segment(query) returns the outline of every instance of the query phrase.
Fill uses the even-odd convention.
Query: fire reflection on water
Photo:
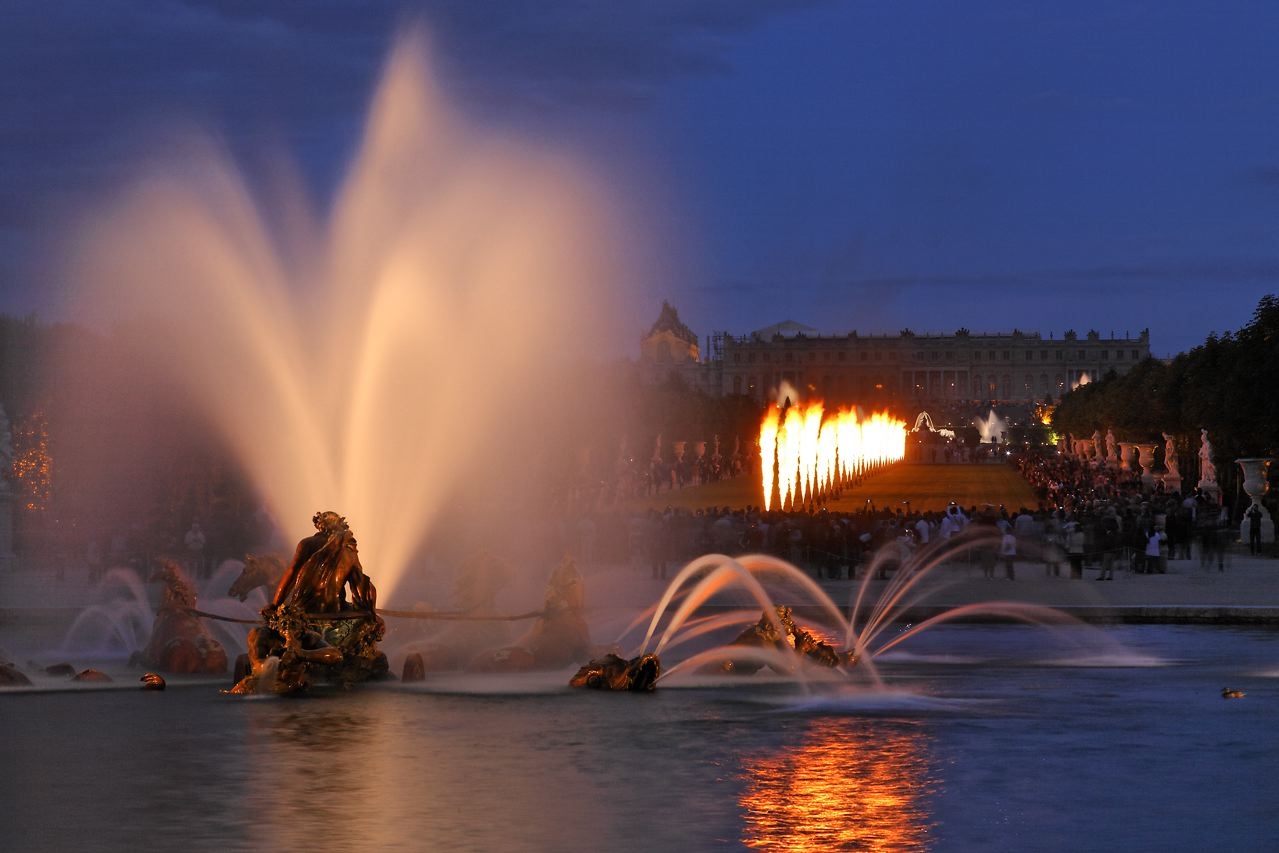
[[[741,801],[744,823],[743,843],[750,848],[807,851],[843,849],[887,851],[920,851],[928,848],[933,827],[927,801],[936,781],[930,774],[925,734],[918,728],[904,725],[867,726],[865,720],[815,719],[800,742],[780,749],[746,756],[743,762],[746,785]]]

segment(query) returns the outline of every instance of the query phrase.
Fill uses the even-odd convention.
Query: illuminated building
[[[679,321],[675,309],[664,302],[662,319],[642,338],[640,362],[645,378],[656,383],[675,373],[688,385],[715,395],[745,394],[762,403],[774,399],[777,389],[785,382],[804,395],[835,405],[856,404],[873,408],[896,403],[922,406],[984,403],[1026,406],[1049,397],[1056,399],[1073,388],[1113,372],[1123,374],[1151,355],[1148,329],[1133,337],[1069,331],[1060,336],[1025,331],[989,332],[917,333],[907,329],[894,334],[823,334],[794,322],[782,323],[738,337],[725,332],[709,335],[703,356],[691,331]],[[675,324],[687,334],[679,338],[671,329]],[[687,345],[675,348],[672,340]]]

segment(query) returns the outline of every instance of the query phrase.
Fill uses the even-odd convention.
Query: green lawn
[[[899,463],[862,480],[862,486],[845,489],[838,500],[828,501],[824,506],[833,511],[852,511],[862,509],[870,498],[877,508],[895,509],[907,500],[913,510],[942,510],[952,500],[965,507],[987,504],[1004,505],[1013,513],[1019,506],[1036,507],[1037,501],[1030,486],[1011,465],[994,463],[950,464]],[[762,504],[762,492],[756,477],[741,477],[736,479],[668,492],[630,502],[633,509],[673,507],[691,509],[713,506],[730,506],[734,508]]]

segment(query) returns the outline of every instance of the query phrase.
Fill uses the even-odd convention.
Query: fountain
[[[903,561],[894,547],[878,551],[846,607],[840,607],[810,575],[788,562],[766,555],[706,555],[687,564],[670,583],[659,600],[633,621],[619,642],[630,632],[648,625],[632,657],[614,653],[591,661],[572,678],[573,686],[630,691],[649,691],[663,683],[706,683],[725,680],[736,683],[766,667],[782,679],[810,688],[816,684],[885,688],[876,661],[898,646],[941,624],[977,618],[1017,621],[1045,627],[1082,626],[1075,618],[1051,607],[996,600],[952,607],[927,607],[929,598],[948,586],[947,572],[970,554],[995,547],[997,535],[975,527],[964,534],[935,542]],[[871,593],[872,579],[886,577],[890,566],[896,569],[882,591]],[[802,610],[804,619],[818,627],[801,627],[793,615]],[[795,606],[776,604],[777,594],[800,603]],[[746,600],[724,601],[727,592],[735,590]],[[1106,646],[1100,633],[1091,638]]]
[[[924,599],[965,565],[958,544],[937,542],[878,586],[882,553],[843,607],[802,571],[769,557],[708,555],[688,566],[634,626],[634,655],[597,655],[579,676],[585,686],[658,691],[652,701],[564,700],[575,663],[537,680],[469,675],[469,693],[432,678],[308,703],[217,701],[175,679],[162,695],[126,692],[86,675],[72,692],[61,675],[34,673],[34,695],[7,695],[4,790],[9,836],[42,849],[168,849],[254,849],[279,838],[328,849],[413,847],[527,849],[862,849],[1103,848],[1133,837],[1150,849],[1242,847],[1279,831],[1262,778],[1278,745],[1265,698],[1273,698],[1273,649],[1262,633],[1118,626],[1085,637],[1127,640],[1143,651],[1055,661],[1035,637],[1008,625],[951,626],[978,614],[1049,624],[1071,638],[1077,627],[1050,609],[1002,602],[923,610]],[[273,612],[254,640],[256,689],[329,675],[345,684],[347,663],[378,672],[376,600],[404,589],[414,559],[445,506],[521,497],[500,430],[550,407],[517,408],[533,395],[572,386],[566,354],[546,345],[548,330],[567,340],[583,333],[577,309],[598,310],[589,292],[572,286],[596,278],[582,253],[598,220],[573,214],[579,198],[520,152],[465,143],[442,117],[410,47],[393,58],[361,156],[335,207],[324,252],[283,249],[236,174],[218,159],[198,159],[186,179],[151,184],[119,209],[94,240],[103,299],[160,318],[157,356],[190,381],[195,400],[241,455],[276,517],[291,526],[321,505],[348,512],[380,589],[348,572],[328,620],[358,611],[353,662],[332,625],[313,633],[288,607],[332,607],[322,584],[273,584]],[[158,614],[137,571],[111,568],[103,580],[122,596],[84,610],[72,633],[109,644],[118,658],[143,645]],[[1141,809],[1115,800],[1114,791],[1146,790],[1154,777],[1165,787]],[[840,657],[831,667],[804,654],[801,630]],[[1249,698],[1222,705],[1215,685],[1244,678]],[[344,526],[321,514],[320,535],[346,541]],[[746,627],[783,642],[734,644]],[[554,250],[571,236],[582,238],[561,268]],[[238,601],[201,599],[201,607],[229,614]],[[511,700],[472,695],[499,681]],[[517,450],[532,457],[545,448],[521,434]],[[242,566],[205,585],[224,590]],[[416,152],[426,147],[434,165],[422,174]],[[1068,785],[1073,809],[1053,805]],[[142,683],[153,692],[165,682],[148,673]],[[1193,828],[1177,824],[1192,802]]]
[[[200,140],[183,149],[172,168],[155,170],[95,221],[75,253],[71,279],[85,285],[77,308],[90,326],[118,324],[144,329],[128,343],[156,375],[171,377],[198,417],[213,426],[275,519],[309,518],[317,506],[340,506],[363,537],[362,557],[375,569],[385,596],[393,596],[447,513],[449,531],[476,531],[489,548],[508,527],[489,524],[512,507],[527,507],[571,424],[571,407],[546,405],[546,398],[581,385],[583,369],[620,320],[609,304],[628,280],[611,249],[618,219],[590,178],[559,155],[479,131],[459,117],[430,82],[420,37],[408,35],[396,46],[375,96],[360,148],[324,219],[309,214],[302,198],[288,197],[276,207],[259,200],[233,165]],[[63,369],[74,377],[82,366],[69,360]]]
[[[1006,443],[1008,425],[1007,421],[996,413],[995,409],[991,408],[986,417],[974,416],[974,425],[979,431],[981,443],[992,444]]]
[[[237,665],[236,680],[231,693],[300,693],[319,679],[346,687],[356,683],[388,676],[389,663],[376,644],[385,636],[385,624],[376,611],[377,592],[370,578],[364,573],[355,539],[345,519],[333,511],[323,511],[312,517],[317,532],[300,542],[267,606],[261,610],[263,624],[249,632],[247,660]]]
[[[420,42],[409,36],[393,52],[353,166],[322,223],[299,198],[286,199],[278,216],[255,196],[232,164],[196,142],[173,168],[150,175],[96,222],[77,252],[73,278],[87,285],[80,310],[96,324],[133,320],[145,332],[129,340],[148,370],[171,377],[239,461],[274,518],[296,520],[320,506],[341,506],[348,515],[316,513],[317,534],[302,541],[245,642],[218,644],[247,654],[236,666],[235,692],[300,692],[319,679],[343,685],[380,678],[389,671],[379,600],[399,592],[443,513],[464,514],[486,548],[524,554],[518,539],[503,543],[492,519],[540,505],[536,463],[563,444],[562,407],[544,406],[546,390],[575,387],[578,367],[594,343],[586,334],[560,335],[547,347],[547,330],[595,328],[607,336],[608,296],[595,282],[621,280],[610,259],[612,213],[604,209],[590,180],[555,157],[483,136],[452,113],[425,73]],[[689,602],[716,596],[730,580],[752,590],[752,614],[743,623],[788,639],[727,652],[735,663],[755,657],[774,670],[796,672],[796,654],[874,673],[873,651],[850,634],[840,649],[797,623],[753,579],[757,572],[799,583],[800,570],[777,561],[710,557],[681,572],[677,585],[706,575],[669,615],[674,590],[655,608],[650,632],[671,616],[662,641],[628,659],[590,646],[581,614],[581,589],[549,595],[524,639],[468,659],[462,669],[504,673],[587,663],[583,683],[644,689],[727,654],[711,647],[699,664],[658,665],[673,644],[688,642]],[[809,496],[830,482],[835,458],[857,473],[903,453],[904,425],[878,413],[866,419],[850,412],[838,419],[839,451],[804,467],[796,491]],[[816,405],[791,432],[819,449],[823,410]],[[150,647],[141,625],[155,629],[160,612],[149,612],[124,648]],[[1001,440],[1008,424],[993,411],[981,425],[987,440]],[[840,610],[808,581],[819,611],[832,619]],[[350,527],[362,531],[358,557]],[[264,568],[246,554],[245,567]],[[381,589],[363,572],[368,563]]]
[[[95,324],[130,321],[143,332],[127,339],[148,371],[169,376],[239,461],[274,518],[295,520],[322,506],[341,506],[349,515],[315,513],[316,533],[301,542],[243,646],[247,656],[236,668],[236,692],[299,692],[318,679],[346,685],[387,674],[379,593],[362,566],[370,565],[385,599],[399,591],[444,512],[463,515],[486,547],[523,555],[522,543],[487,521],[540,505],[537,461],[563,446],[565,407],[544,405],[548,390],[573,387],[594,342],[583,330],[609,331],[608,294],[595,283],[625,281],[608,252],[615,219],[588,178],[550,154],[482,135],[455,115],[430,82],[417,37],[402,39],[391,56],[354,163],[323,219],[295,196],[273,210],[255,196],[235,167],[203,141],[184,148],[173,167],[150,174],[95,222],[76,252],[72,278],[86,287],[79,309]],[[707,556],[687,566],[652,611],[648,633],[632,658],[591,648],[581,614],[581,586],[555,582],[526,637],[468,668],[497,673],[578,665],[589,655],[585,683],[643,689],[704,668],[743,672],[751,660],[792,677],[854,676],[878,685],[873,640],[893,621],[890,615],[952,552],[938,551],[900,577],[872,608],[864,584],[848,616],[796,567],[768,558]],[[831,481],[836,460],[854,474],[902,455],[905,425],[883,414],[840,413],[823,439],[823,408],[792,403],[786,435],[806,452],[776,452],[800,478],[793,493],[809,497]],[[124,651],[146,646],[148,666],[175,658],[161,652],[177,639],[208,651],[207,662],[187,652],[179,668],[215,671],[217,646],[237,652],[241,645],[186,636],[193,597],[178,595],[172,604],[122,623],[103,610],[96,616],[135,634],[121,641]],[[800,589],[837,636],[819,636],[783,609],[758,581],[761,575]],[[737,584],[751,596],[748,612],[692,619],[697,607]],[[671,650],[719,628],[739,637],[676,661]],[[1006,441],[1007,422],[993,410],[977,424],[987,442]],[[1050,613],[991,605],[995,614],[1050,620]],[[853,630],[864,606],[874,611],[864,631]],[[549,330],[573,329],[548,345]],[[364,538],[357,553],[351,526]]]

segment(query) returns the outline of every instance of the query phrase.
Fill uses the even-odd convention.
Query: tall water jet
[[[974,424],[979,431],[981,443],[994,444],[1006,443],[1008,424],[1007,420],[998,415],[992,407],[985,418],[978,416],[974,416]]]
[[[423,38],[417,32],[401,39],[390,56],[355,157],[326,214],[317,216],[299,193],[288,193],[282,204],[266,206],[226,154],[204,138],[192,141],[167,168],[154,169],[93,224],[76,257],[72,278],[82,288],[81,320],[142,330],[129,338],[145,363],[174,382],[236,457],[274,518],[290,524],[321,508],[338,505],[361,533],[361,551],[385,592],[393,591],[442,512],[482,495],[487,509],[524,501],[538,466],[563,447],[577,368],[611,332],[610,286],[621,287],[622,271],[614,262],[619,217],[589,176],[560,155],[478,130],[453,111],[427,73]]]

